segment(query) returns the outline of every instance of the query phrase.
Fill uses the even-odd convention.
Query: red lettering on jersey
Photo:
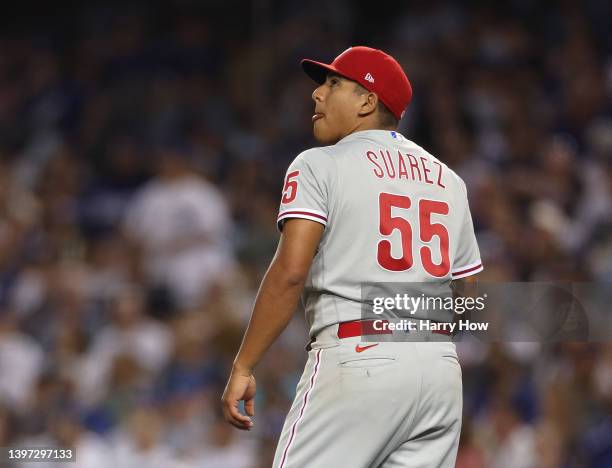
[[[403,157],[402,153],[398,151],[398,173],[399,171],[398,178],[401,179],[403,175],[404,179],[408,179],[408,175],[406,166]]]
[[[431,170],[427,168],[426,168],[425,164],[426,158],[424,157],[420,157],[421,163],[422,168],[423,170],[425,181],[426,183],[433,184],[433,180],[432,182],[428,177],[427,174],[431,172]]]
[[[282,203],[285,204],[291,203],[297,196],[298,184],[297,180],[291,180],[300,175],[300,171],[294,171],[286,175],[285,184],[283,190]]]
[[[368,151],[366,155],[370,162],[375,165],[379,172],[378,173],[376,169],[373,169],[374,175],[379,178],[383,178],[385,176],[384,175],[382,167],[374,160],[377,160],[377,156],[374,152],[370,151]]]
[[[380,152],[384,163],[388,177],[393,179],[396,175],[395,168],[392,163],[391,156],[388,150],[386,152],[389,163],[388,164],[384,153],[381,149]],[[389,166],[391,167],[392,171],[393,172],[390,171]]]
[[[441,180],[442,178],[442,171],[443,167],[442,166],[439,162],[435,161],[434,160],[434,165],[435,163],[438,167],[438,170],[437,185],[441,187],[441,188],[445,188],[445,185],[443,185]]]
[[[409,154],[407,154],[408,160],[409,158],[409,163],[411,170],[412,180],[416,180],[414,170],[416,169],[418,176],[418,181],[422,181],[420,170],[416,159],[413,155]]]

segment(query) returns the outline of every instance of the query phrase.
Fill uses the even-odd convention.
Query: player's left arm
[[[323,224],[305,219],[293,218],[285,222],[277,251],[263,280],[259,290],[248,326],[238,353],[235,359],[229,379],[222,398],[223,411],[226,420],[239,429],[249,430],[253,424],[250,416],[255,415],[254,400],[256,386],[253,371],[267,350],[289,323],[295,310],[312,262],[324,230]],[[240,400],[244,400],[246,416],[240,413],[238,406]]]
[[[458,279],[452,280],[451,284],[454,290],[463,291],[469,286],[473,287],[477,285],[480,275],[481,274],[475,274]]]

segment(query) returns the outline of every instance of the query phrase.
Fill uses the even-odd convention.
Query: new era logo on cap
[[[375,81],[373,77],[370,73],[367,73],[364,78],[367,81],[371,83],[374,83]]]

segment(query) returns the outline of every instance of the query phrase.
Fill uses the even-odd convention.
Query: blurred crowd
[[[0,31],[0,446],[75,446],[78,467],[255,468],[268,466],[305,360],[306,330],[300,313],[258,369],[257,413],[254,430],[243,434],[224,423],[219,412],[221,392],[258,286],[278,241],[275,221],[283,175],[292,158],[314,144],[311,134],[312,84],[300,69],[299,58],[331,59],[350,45],[365,44],[387,50],[401,62],[413,84],[414,99],[399,130],[455,169],[466,180],[487,281],[612,281],[612,11],[605,0],[561,1],[554,6],[516,0],[504,6],[432,0],[399,6],[384,0],[373,6],[352,2],[205,2],[147,3],[118,7],[91,4],[59,11],[44,27],[23,18]],[[612,344],[462,343],[457,345],[463,367],[465,415],[458,468],[612,467]]]

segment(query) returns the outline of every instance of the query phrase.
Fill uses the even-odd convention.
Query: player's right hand
[[[256,384],[255,377],[249,372],[244,372],[234,369],[231,374],[222,397],[223,414],[227,422],[239,429],[244,430],[250,430],[253,425],[251,417],[255,415],[255,407],[254,399],[256,391]],[[240,400],[243,400],[245,409],[247,416],[240,413],[238,406]]]

